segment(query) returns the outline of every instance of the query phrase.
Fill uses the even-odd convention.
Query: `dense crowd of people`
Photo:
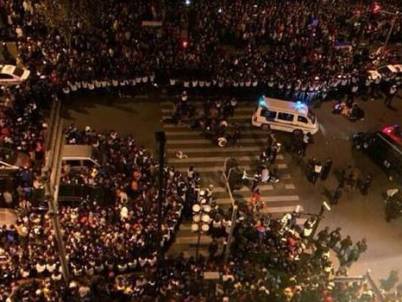
[[[110,204],[101,206],[97,200],[85,196],[79,205],[62,205],[59,212],[69,269],[73,280],[68,285],[63,282],[62,270],[50,214],[35,202],[35,194],[45,186],[40,172],[45,156],[45,140],[47,127],[42,112],[63,95],[85,90],[130,89],[145,83],[179,84],[189,88],[242,88],[261,87],[270,95],[309,100],[318,95],[323,99],[331,92],[338,97],[356,86],[370,96],[379,83],[366,77],[366,72],[372,62],[368,46],[360,50],[360,42],[366,41],[369,45],[386,37],[392,20],[369,10],[369,3],[343,0],[297,1],[189,1],[169,1],[168,5],[153,6],[149,1],[102,1],[92,27],[76,19],[68,20],[67,29],[51,25],[43,2],[36,0],[7,0],[0,3],[2,23],[6,26],[0,30],[2,38],[16,41],[18,52],[17,62],[30,70],[30,80],[15,87],[2,88],[3,103],[0,110],[0,161],[16,162],[20,167],[15,176],[15,183],[1,195],[5,203],[16,208],[17,218],[15,225],[0,227],[0,301],[6,301],[11,294],[13,301],[125,301],[153,301],[157,295],[161,299],[223,301],[263,300],[282,301],[330,301],[338,288],[332,284],[333,267],[328,255],[329,249],[335,247],[345,266],[356,260],[365,249],[365,242],[360,241],[354,246],[348,237],[334,244],[330,233],[320,232],[317,241],[309,237],[315,220],[308,220],[304,226],[298,226],[293,213],[278,220],[248,213],[249,209],[244,209],[241,226],[235,232],[236,241],[230,261],[226,263],[214,253],[207,259],[166,258],[157,268],[157,251],[166,249],[172,240],[183,213],[195,199],[199,188],[199,176],[194,172],[183,175],[170,168],[165,169],[166,197],[162,205],[162,224],[159,233],[156,179],[158,164],[147,150],[137,144],[133,137],[122,137],[116,132],[99,133],[89,128],[82,131],[72,125],[66,131],[66,143],[92,145],[99,164],[76,172],[67,164],[63,166],[61,183],[106,188],[114,193]],[[235,128],[228,137],[226,118],[232,114],[237,101],[229,99],[223,104],[214,102],[206,105],[203,115],[194,119],[193,128],[198,128],[218,143],[239,138]],[[191,116],[191,110],[183,97],[176,109],[175,119]],[[216,288],[205,280],[205,272],[218,271],[223,279]],[[155,28],[141,26],[141,22],[149,15],[154,19],[162,18],[162,26]],[[400,40],[402,27],[400,18],[396,20],[391,41]],[[391,78],[388,83],[401,86],[401,78]],[[391,55],[386,60],[399,60]],[[394,1],[386,1],[391,8]]]
[[[319,96],[325,98],[329,92],[344,92],[357,82],[362,90],[368,79],[370,87],[379,84],[368,78],[366,72],[373,60],[369,56],[369,47],[375,41],[385,40],[392,20],[388,15],[373,12],[369,1],[322,0],[313,3],[309,1],[278,1],[270,0],[253,2],[247,1],[190,1],[189,6],[183,1],[170,1],[168,5],[154,5],[144,1],[104,1],[94,25],[87,26],[75,18],[68,25],[72,28],[67,33],[59,28],[51,28],[45,21],[49,18],[40,1],[24,0],[10,0],[3,3],[7,17],[4,22],[9,26],[4,35],[17,39],[21,62],[29,68],[33,77],[45,78],[60,91],[68,93],[83,89],[89,90],[119,87],[123,89],[155,81],[174,84],[179,82],[186,87],[206,88],[211,87],[254,87],[260,84],[271,94],[308,100]],[[152,19],[162,19],[162,26],[155,28],[142,26],[142,21],[150,15]],[[397,18],[391,39],[399,40],[401,31],[401,18]],[[390,1],[383,1],[388,10],[396,11],[397,7]],[[364,51],[358,47],[363,40],[368,42]],[[401,58],[389,58],[390,62]]]

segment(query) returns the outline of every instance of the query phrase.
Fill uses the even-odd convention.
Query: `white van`
[[[93,147],[89,145],[71,145],[67,144],[63,146],[63,151],[62,162],[63,166],[67,164],[72,171],[78,171],[84,168],[84,167],[89,168],[95,168],[100,166],[98,162],[93,158]]]
[[[265,129],[270,129],[288,132],[295,132],[296,130],[300,130],[306,133],[314,134],[318,132],[319,126],[315,116],[311,111],[306,104],[299,102],[293,102],[270,98],[262,96],[259,101],[257,110],[252,117],[252,125],[258,127]]]

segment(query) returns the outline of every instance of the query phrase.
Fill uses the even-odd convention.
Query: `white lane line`
[[[268,205],[269,206],[265,206],[262,210],[263,213],[279,214],[284,213],[290,213],[295,211],[298,206],[299,208],[299,212],[303,212],[304,210],[303,206],[299,205],[290,206],[276,207],[271,207]]]
[[[295,185],[293,184],[285,184],[285,189],[290,190],[296,189]]]
[[[218,165],[214,167],[198,167],[198,166],[194,168],[195,171],[200,173],[215,172],[220,172],[222,171],[222,167],[220,164],[218,167]],[[255,168],[249,165],[238,165],[239,169],[243,169],[250,170]],[[279,164],[274,166],[279,170],[283,169],[285,169],[287,168],[287,164]],[[175,167],[175,170],[181,172],[186,172],[188,169],[188,167]],[[200,164],[202,164],[202,162],[197,163]]]
[[[298,195],[280,195],[276,196],[272,196],[264,197],[262,199],[266,202],[271,202],[288,201],[299,201],[300,199]]]
[[[178,145],[183,144],[187,145],[194,144],[194,145],[199,144],[213,144],[211,140],[203,138],[194,138],[192,139],[167,139],[166,142],[169,145]],[[257,138],[241,138],[238,142],[238,144],[247,143],[265,143],[266,141],[265,139]]]
[[[292,201],[290,202],[299,201],[300,199],[298,195],[277,195],[275,196],[265,196],[261,197],[261,199],[264,203],[281,202],[287,202]],[[230,204],[232,203],[230,199],[231,198],[216,198],[216,203],[222,205],[226,204]]]
[[[242,106],[240,107],[236,107],[234,111],[234,115],[238,114],[239,113],[251,113],[251,114],[255,112],[257,107],[255,106]],[[168,103],[170,104],[163,104],[163,107],[161,107],[161,111],[164,113],[172,113],[174,109],[174,104],[172,103]],[[195,108],[199,109],[202,107],[197,107]]]
[[[192,236],[188,236],[182,237],[178,235],[177,236],[175,242],[175,244],[197,244],[198,236],[196,235]],[[212,238],[206,235],[202,235],[200,239],[200,244],[209,244],[212,242]]]
[[[211,157],[207,156],[201,157],[190,157],[181,159],[177,158],[174,158],[168,159],[169,164],[170,163],[194,163],[209,162],[213,162],[222,163],[229,157],[221,156],[217,156]],[[253,161],[258,160],[258,157],[252,156],[230,156],[230,158],[234,158],[237,161],[243,162],[246,161]],[[277,160],[284,160],[284,156],[280,154],[278,155],[277,156]],[[208,152],[208,150],[203,149],[204,152]]]
[[[184,130],[189,129],[189,125],[184,124],[180,124],[176,125],[176,124],[165,123],[161,126],[163,126],[163,128],[170,129]],[[250,121],[244,121],[246,122],[241,124],[241,125],[243,128],[247,126],[250,129],[260,129],[253,126],[252,125]],[[262,128],[261,131],[263,131]]]
[[[238,115],[234,115],[233,117],[229,117],[228,119],[229,121],[232,120],[245,120],[249,119],[251,122],[252,114],[240,114]],[[163,120],[167,120],[172,118],[172,115],[163,115],[162,118]]]
[[[192,136],[190,135],[197,136],[202,135],[202,132],[199,130],[192,130],[187,128],[188,130],[171,131],[169,130],[165,131],[165,133],[167,137],[172,136]],[[255,128],[246,128],[248,129],[243,129],[241,130],[241,134],[242,136],[255,135],[260,135],[266,137],[270,134],[261,129]]]
[[[288,164],[282,163],[278,164],[273,165],[278,169],[280,170],[285,169],[289,166],[286,165]]]
[[[323,136],[327,136],[327,131],[325,127],[324,127],[322,123],[319,123],[319,128],[323,135]]]
[[[274,190],[274,189],[273,185],[267,184],[263,184],[258,186],[260,192],[270,191]],[[251,193],[251,191],[249,187],[243,186],[242,188],[237,190],[233,190],[234,195],[235,194],[238,192],[246,192]],[[213,189],[213,193],[222,193],[227,192],[226,188],[222,187],[216,187]]]
[[[296,218],[296,224],[300,226],[303,226],[307,220],[307,218]]]
[[[179,150],[183,151],[185,154],[188,153],[219,153],[240,152],[258,152],[262,150],[262,147],[258,146],[245,146],[239,147],[241,146],[229,147],[221,148],[217,146],[213,146],[205,148],[199,148],[201,147],[196,148],[192,147],[182,146],[179,148],[172,148],[168,150],[168,153],[174,153]]]

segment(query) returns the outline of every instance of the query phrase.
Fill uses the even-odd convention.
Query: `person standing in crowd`
[[[384,100],[384,104],[389,108],[392,108],[392,102],[394,98],[397,93],[397,85],[394,84],[387,90],[386,95]]]
[[[328,247],[333,248],[331,249],[335,248],[340,241],[341,239],[341,232],[340,234],[341,229],[342,228],[338,227],[329,234],[329,236]]]
[[[325,162],[322,169],[321,176],[321,180],[326,180],[328,177],[330,173],[332,166],[332,159],[328,158]]]
[[[329,232],[329,228],[327,225],[326,227],[319,232],[318,232],[317,236],[317,240],[321,246],[324,245],[326,246],[328,243],[330,236]]]
[[[367,195],[368,193],[369,187],[371,186],[372,180],[372,176],[373,175],[369,174],[361,181],[360,187],[360,191],[362,195]]]
[[[348,253],[350,248],[353,244],[353,243],[350,236],[348,235],[347,237],[340,241],[340,246],[339,253],[342,257],[343,256]]]
[[[334,192],[332,196],[331,203],[332,204],[336,205],[336,203],[337,205],[342,196],[343,192],[343,185],[342,187],[340,183],[339,183]]]
[[[313,159],[311,163],[311,182],[315,185],[320,176],[322,172],[322,166],[321,162],[315,159]]]

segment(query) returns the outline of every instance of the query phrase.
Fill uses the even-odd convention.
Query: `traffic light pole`
[[[158,181],[159,186],[158,199],[158,246],[157,250],[158,256],[158,263],[160,263],[162,259],[162,249],[161,245],[162,239],[162,208],[165,196],[165,182],[164,177],[165,155],[165,149],[166,139],[165,132],[161,131],[155,132],[155,138],[158,145],[159,170]]]
[[[386,49],[386,47],[387,47],[393,31],[396,21],[398,14],[394,14],[393,18],[392,19],[390,28],[387,35],[386,39],[384,43],[384,49]]]
[[[230,167],[228,171],[226,171],[227,169],[227,162],[232,159],[230,158],[226,158],[224,163],[223,176],[225,183],[226,188],[228,192],[232,205],[232,213],[230,230],[228,236],[225,252],[224,257],[225,261],[227,261],[229,257],[231,249],[231,245],[233,240],[233,235],[236,224],[237,219],[238,207],[233,196],[231,187],[229,181],[231,173],[234,167]]]

